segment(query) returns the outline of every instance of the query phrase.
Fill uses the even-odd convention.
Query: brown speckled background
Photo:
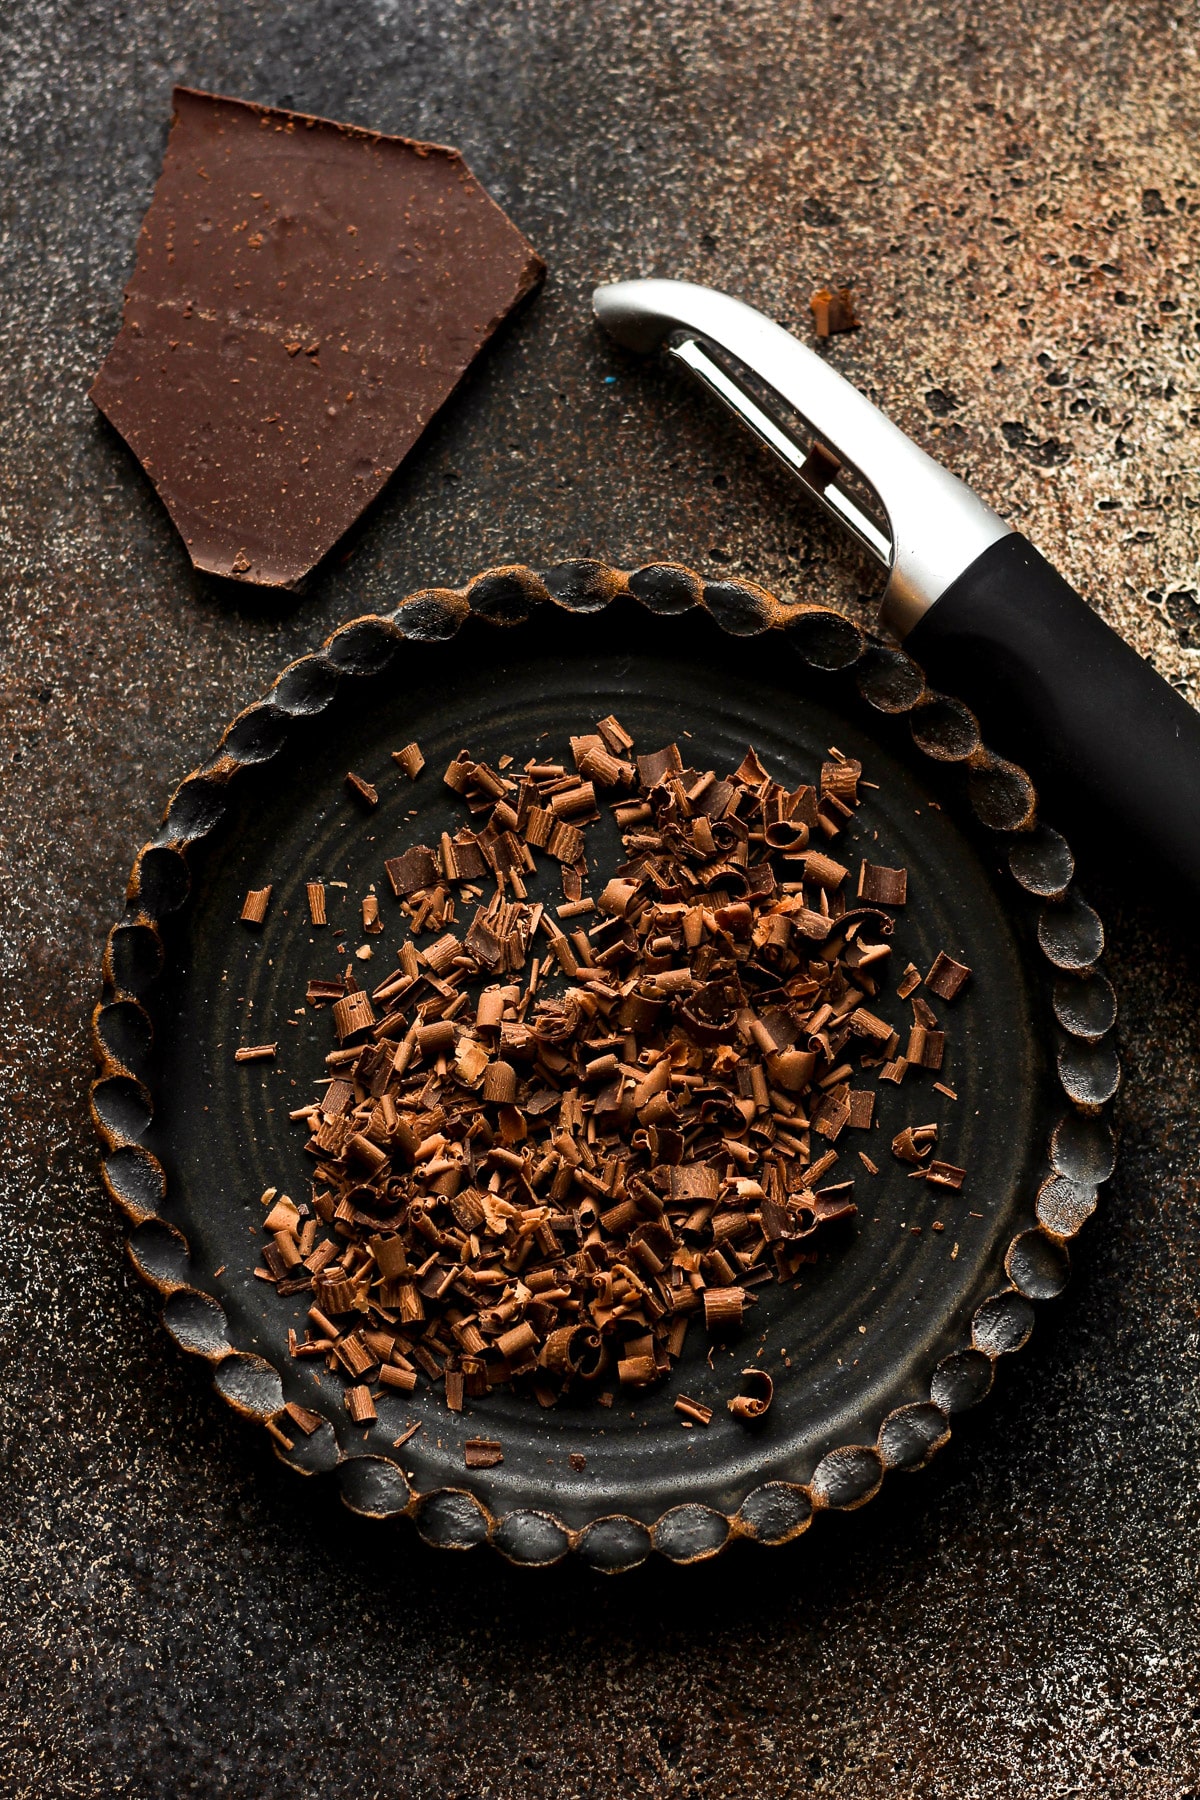
[[[620,564],[665,554],[855,608],[872,579],[674,376],[631,365],[595,339],[584,300],[595,279],[664,272],[723,284],[805,328],[809,289],[830,279],[855,286],[866,327],[830,354],[1039,543],[1157,666],[1200,699],[1200,289],[1199,22],[1194,6],[1034,0],[974,6],[773,0],[327,0],[19,1],[5,12],[3,227],[0,972],[7,1151],[1,1189],[0,1790],[7,1796],[383,1796],[394,1800],[527,1800],[624,1794],[735,1800],[864,1795],[972,1800],[1099,1794],[1177,1800],[1200,1792],[1200,1275],[1197,961],[1189,938],[1091,872],[1123,1008],[1122,1166],[1077,1254],[1071,1291],[928,1473],[894,1480],[863,1515],[825,1520],[788,1552],[732,1553],[705,1569],[654,1567],[606,1584],[574,1568],[522,1577],[492,1556],[434,1556],[405,1534],[372,1530],[287,1473],[159,1331],[98,1186],[84,1103],[96,958],[132,857],[170,788],[278,668],[346,616],[499,561],[599,553]],[[177,80],[456,144],[551,265],[548,287],[479,367],[362,528],[297,602],[197,579],[146,483],[84,396],[114,331]]]

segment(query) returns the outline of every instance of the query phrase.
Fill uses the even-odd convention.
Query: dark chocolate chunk
[[[159,182],[141,230],[136,268],[126,292],[122,330],[93,385],[90,396],[128,443],[155,484],[198,569],[269,586],[293,586],[319,561],[379,491],[507,313],[538,283],[544,270],[533,250],[471,174],[458,151],[177,87],[175,116]]]

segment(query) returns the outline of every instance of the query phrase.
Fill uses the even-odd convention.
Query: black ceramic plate
[[[1067,1277],[1067,1242],[1091,1211],[1113,1157],[1102,1109],[1116,1088],[1112,991],[1097,966],[1101,923],[1074,891],[1068,846],[1036,820],[1036,799],[1024,773],[988,753],[962,704],[927,692],[919,669],[831,612],[782,605],[748,583],[712,583],[665,564],[626,576],[592,563],[488,572],[463,592],[413,595],[387,619],[357,620],[283,674],[267,699],[231,725],[215,760],[175,791],[161,832],[134,865],[128,916],[112,930],[95,1027],[101,1075],[93,1094],[110,1192],[131,1220],[134,1265],[165,1295],[164,1322],[182,1347],[213,1360],[218,1388],[237,1408],[269,1424],[280,1456],[304,1472],[338,1469],[346,1502],[367,1514],[412,1514],[429,1542],[460,1547],[489,1539],[516,1562],[549,1563],[572,1547],[606,1570],[632,1565],[653,1548],[680,1562],[712,1555],[734,1534],[776,1544],[798,1534],[821,1507],[855,1507],[873,1496],[886,1469],[915,1469],[948,1438],[949,1416],[987,1393],[997,1356],[1020,1348],[1033,1326],[1032,1301],[1059,1293]],[[876,1130],[842,1137],[843,1170],[857,1174],[858,1215],[793,1286],[760,1288],[742,1337],[715,1349],[692,1332],[682,1361],[662,1387],[606,1410],[588,1402],[541,1410],[529,1396],[498,1392],[451,1415],[434,1389],[381,1397],[376,1427],[352,1425],[336,1378],[287,1354],[288,1326],[303,1330],[306,1296],[285,1300],[253,1275],[265,1186],[306,1191],[304,1136],[286,1114],[311,1098],[331,1037],[326,1013],[295,1013],[309,975],[329,974],[359,943],[357,897],[375,881],[389,929],[371,942],[377,972],[392,966],[400,919],[382,876],[382,858],[441,829],[452,800],[439,772],[464,745],[487,759],[567,748],[567,736],[614,711],[646,751],[678,738],[697,767],[733,768],[749,743],[784,783],[810,778],[831,744],[863,761],[870,781],[848,851],[910,869],[910,904],[896,928],[894,966],[927,968],[941,947],[971,963],[974,978],[947,1013],[946,1098],[924,1077],[880,1093]],[[926,1187],[888,1153],[895,1131],[930,1118],[940,1123],[939,1154],[969,1169],[961,1195]],[[776,1402],[756,1429],[726,1411],[740,1368],[756,1353],[775,1376]],[[344,925],[322,933],[309,927],[303,883],[346,881]],[[503,1442],[503,1465],[467,1473],[462,1442],[480,1434]],[[265,928],[252,933],[236,921],[247,889],[274,885]],[[416,785],[399,778],[389,753],[415,737],[429,765]],[[672,1402],[683,1391],[714,1407],[709,1429],[682,1430]],[[277,1413],[287,1398],[328,1421],[308,1438]],[[379,786],[379,808],[365,812],[345,792],[349,769]],[[273,1064],[234,1064],[236,1045],[277,1040]],[[857,1162],[861,1145],[881,1168],[875,1179]],[[398,1450],[392,1443],[413,1420],[423,1427]]]

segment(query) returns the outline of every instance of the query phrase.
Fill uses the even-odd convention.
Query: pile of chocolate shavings
[[[443,777],[478,822],[389,859],[384,867],[410,927],[395,972],[368,994],[352,973],[308,984],[308,1002],[330,1005],[337,1042],[323,1099],[290,1115],[307,1126],[315,1170],[310,1204],[268,1193],[263,1275],[285,1295],[312,1292],[306,1338],[291,1334],[292,1356],[322,1358],[349,1381],[345,1403],[356,1422],[371,1423],[380,1392],[442,1382],[448,1408],[516,1380],[549,1407],[567,1390],[642,1389],[666,1376],[693,1322],[714,1335],[738,1327],[760,1284],[794,1279],[824,1228],[855,1213],[852,1179],[831,1179],[843,1132],[871,1127],[875,1082],[940,1069],[945,1038],[911,963],[897,989],[914,1007],[906,1044],[875,1006],[892,956],[893,913],[907,903],[907,872],[861,861],[852,902],[849,868],[831,853],[857,807],[861,765],[833,749],[816,786],[781,787],[750,750],[732,776],[686,768],[676,744],[642,757],[614,717],[570,742],[575,768],[533,760],[511,775],[461,753]],[[600,817],[599,793],[609,797],[626,859],[592,896],[583,833]],[[929,1157],[935,1133],[918,1126],[899,1147],[918,1177],[956,1188],[964,1171]],[[528,897],[539,854],[559,861],[564,901],[552,909]],[[970,971],[942,953],[926,979],[926,990],[951,1001]],[[323,889],[308,887],[313,926],[325,924]],[[364,928],[382,930],[373,891],[363,902]]]

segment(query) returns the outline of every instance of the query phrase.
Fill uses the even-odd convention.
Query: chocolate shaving
[[[435,854],[428,846],[418,845],[410,848],[397,857],[385,860],[384,867],[396,898],[403,898],[433,885],[437,876],[437,865]]]
[[[860,322],[855,309],[854,296],[847,287],[834,289],[824,288],[814,292],[810,299],[816,335],[821,338],[859,328]]]
[[[929,1156],[938,1135],[936,1123],[920,1126],[907,1126],[892,1139],[892,1152],[898,1159],[916,1164]]]
[[[272,892],[272,885],[259,890],[250,890],[246,895],[240,917],[241,922],[252,925],[259,925],[264,921]]]
[[[346,1389],[344,1397],[346,1408],[355,1424],[370,1424],[376,1422],[377,1414],[368,1385],[355,1385]]]
[[[463,1448],[465,1466],[470,1469],[479,1469],[495,1467],[504,1461],[502,1446],[498,1441],[479,1438],[465,1440]]]
[[[972,973],[969,967],[956,961],[940,950],[925,978],[925,986],[942,1000],[951,1001],[956,997]]]
[[[378,792],[375,786],[353,772],[348,772],[345,779],[350,792],[367,806],[372,809],[378,805]]]
[[[364,991],[356,989],[334,1002],[332,1009],[333,1024],[340,1044],[344,1044],[347,1039],[373,1026],[377,1022],[369,996]]]
[[[402,750],[392,753],[393,759],[405,775],[411,780],[415,780],[425,766],[425,759],[417,743],[414,741],[405,746]]]
[[[644,790],[652,790],[667,774],[678,774],[682,772],[682,759],[677,745],[671,744],[661,750],[637,758],[636,763],[639,780]]]
[[[931,1030],[922,1024],[915,1024],[911,1029],[905,1052],[905,1059],[909,1065],[937,1070],[941,1068],[944,1050],[944,1032]]]
[[[709,1287],[704,1290],[703,1299],[706,1325],[710,1331],[719,1331],[741,1324],[747,1297],[745,1290],[740,1285],[732,1284],[724,1287]]]
[[[910,963],[906,968],[897,989],[897,994],[900,999],[908,998],[921,983],[921,976],[915,965]]]
[[[306,895],[311,925],[315,927],[327,925],[326,902],[326,891],[324,885],[319,882],[306,883]]]
[[[306,1436],[310,1436],[319,1428],[323,1421],[320,1415],[292,1401],[286,1402],[283,1411],[288,1417]]]
[[[830,752],[832,759],[822,764],[820,776],[820,792],[823,798],[831,795],[843,804],[852,806],[858,802],[858,781],[863,771],[862,763],[834,750]]]
[[[346,981],[342,978],[335,978],[330,980],[310,979],[306,989],[306,1003],[319,1006],[327,1001],[339,1000],[346,993]]]
[[[568,1393],[644,1390],[666,1378],[691,1330],[737,1334],[761,1284],[794,1279],[827,1228],[854,1215],[853,1181],[832,1179],[843,1132],[872,1128],[876,1082],[940,1064],[944,1039],[930,1006],[916,997],[905,1056],[877,980],[895,923],[879,904],[900,905],[897,871],[861,862],[859,906],[846,910],[849,865],[808,843],[849,829],[860,790],[861,766],[832,749],[815,785],[783,786],[751,750],[731,777],[685,767],[678,744],[635,759],[628,735],[612,719],[570,741],[573,762],[485,763],[463,748],[443,779],[474,824],[402,850],[384,864],[406,934],[394,969],[367,994],[348,968],[307,988],[312,1005],[329,1001],[336,1040],[319,1100],[294,1112],[314,1164],[311,1202],[271,1197],[261,1271],[283,1294],[309,1289],[309,1330],[292,1355],[322,1357],[355,1395],[351,1415],[365,1420],[371,1390],[407,1394],[428,1380],[453,1412],[514,1383],[547,1407]],[[589,880],[585,832],[601,805],[611,808],[623,841],[623,861],[603,879]],[[895,1138],[895,1155],[948,1185],[952,1166],[930,1162],[937,1128],[914,1125]],[[549,857],[559,860],[563,900],[548,907],[528,892]],[[770,1393],[747,1388],[732,1406],[739,1419],[761,1417]],[[375,934],[388,921],[373,889],[360,896],[364,929]],[[707,1425],[712,1412],[684,1395],[676,1408],[687,1425]]]
[[[852,1129],[868,1129],[872,1126],[875,1096],[872,1090],[849,1090],[849,1111],[848,1124]]]
[[[241,1047],[235,1050],[234,1061],[240,1063],[273,1060],[276,1054],[276,1044],[272,1043],[255,1046]]]
[[[858,898],[870,904],[897,906],[905,906],[907,895],[907,870],[903,868],[895,869],[879,865],[874,865],[865,860],[861,862],[857,892]]]
[[[742,1370],[743,1389],[738,1395],[728,1401],[728,1409],[734,1417],[745,1423],[751,1423],[761,1419],[766,1414],[773,1400],[774,1386],[771,1376],[764,1369],[752,1367]]]

